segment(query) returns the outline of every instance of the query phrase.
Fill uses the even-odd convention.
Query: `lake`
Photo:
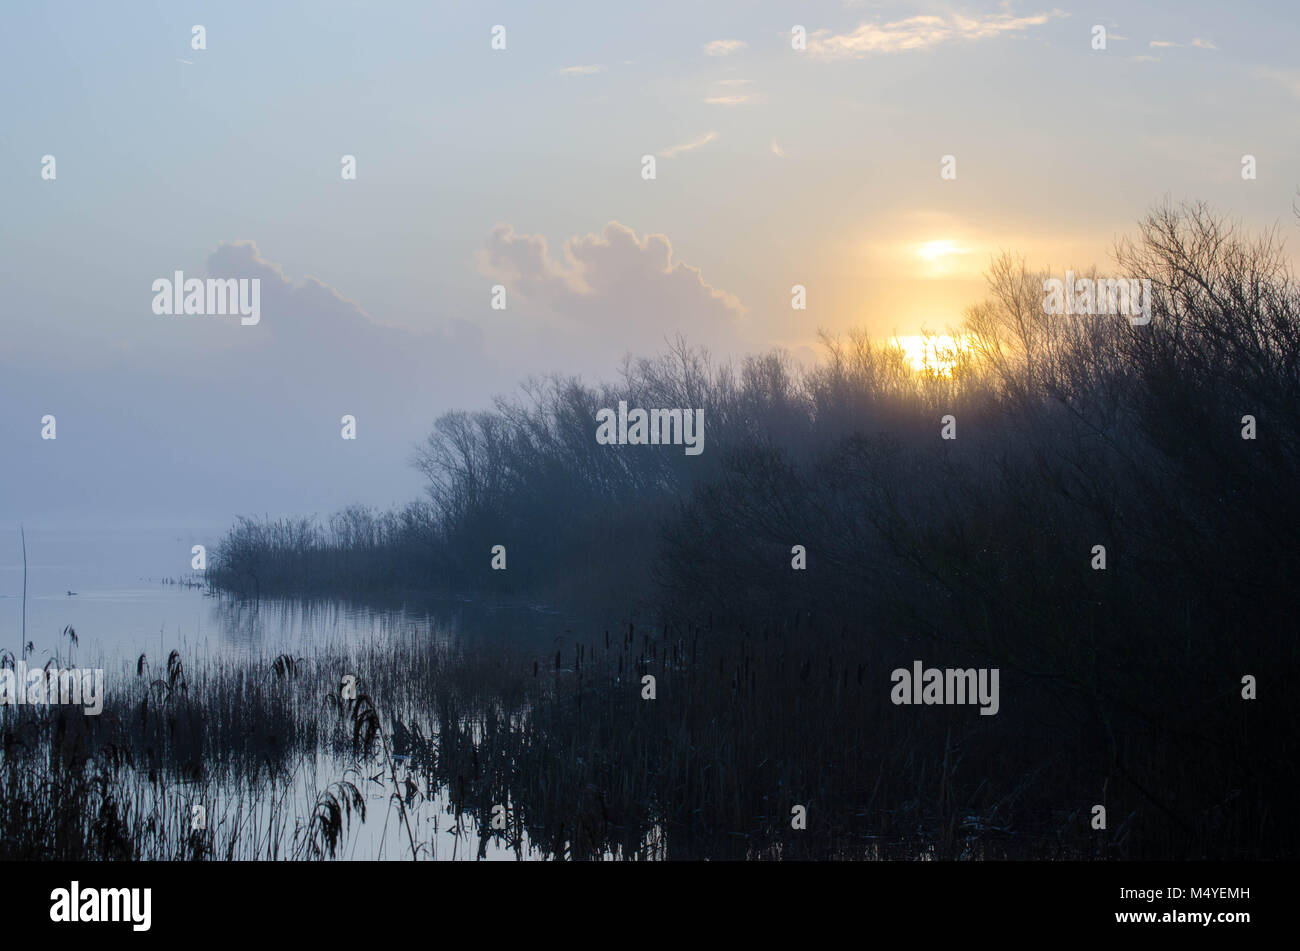
[[[35,668],[55,656],[66,666],[71,645],[62,632],[70,625],[79,638],[72,657],[78,666],[106,668],[111,686],[132,678],[137,657],[145,653],[153,671],[161,671],[171,650],[179,651],[189,670],[204,662],[267,670],[272,659],[283,653],[301,656],[342,648],[436,645],[470,641],[490,651],[493,643],[550,649],[564,644],[576,622],[560,613],[537,605],[491,604],[467,598],[391,597],[365,603],[344,599],[263,598],[255,601],[210,593],[199,585],[181,583],[200,577],[190,569],[191,545],[204,543],[210,550],[223,530],[215,527],[207,531],[27,529],[26,640],[34,645],[27,663]],[[368,803],[368,819],[353,826],[340,857],[410,859],[406,832],[391,805],[391,785],[382,779],[359,782]],[[424,858],[476,858],[480,844],[470,822],[449,812],[446,790],[440,790],[419,809],[410,811],[414,835],[424,846]],[[19,651],[23,628],[23,558],[17,530],[0,536],[0,648]],[[288,779],[299,817],[309,815],[320,791],[344,775],[347,760],[322,753]],[[211,786],[206,807],[213,816],[240,813],[238,783]],[[490,859],[531,858],[493,843],[481,855]],[[250,809],[269,817],[268,803],[254,796]],[[287,844],[292,829],[281,830]]]
[[[79,636],[79,656],[101,656],[108,666],[146,654],[163,658],[175,648],[188,658],[211,656],[272,656],[334,645],[382,642],[394,636],[430,638],[431,642],[465,637],[535,647],[566,639],[577,620],[540,605],[487,603],[472,599],[386,596],[369,600],[265,598],[255,601],[211,594],[202,588],[168,581],[199,580],[201,574],[190,570],[191,546],[204,543],[210,551],[224,530],[216,527],[205,533],[156,530],[30,530],[26,531],[27,555],[26,638],[36,647],[30,658],[42,662],[55,650],[67,648],[61,632],[70,625]],[[23,627],[23,562],[18,532],[0,534],[0,647],[18,651]]]

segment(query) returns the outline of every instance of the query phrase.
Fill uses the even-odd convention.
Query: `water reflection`
[[[574,627],[575,618],[533,605],[490,603],[468,599],[376,599],[365,602],[345,599],[265,598],[254,600],[222,595],[208,595],[210,626],[219,632],[223,646],[243,652],[270,656],[284,651],[301,652],[309,648],[374,643],[389,643],[401,639],[422,639],[441,645],[470,638],[476,643],[502,642],[527,647],[548,645]]]

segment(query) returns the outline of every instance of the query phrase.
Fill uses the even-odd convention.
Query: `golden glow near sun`
[[[951,276],[956,269],[962,257],[968,254],[970,249],[963,246],[953,239],[936,239],[922,242],[913,246],[913,253],[921,264],[924,276],[935,278]]]
[[[924,335],[902,335],[892,338],[889,343],[899,348],[913,369],[918,373],[927,372],[943,375],[950,375],[960,351],[969,348],[969,341],[962,336],[932,334]]]
[[[932,262],[960,251],[952,240],[935,240],[921,244],[917,250],[917,254],[926,261]]]

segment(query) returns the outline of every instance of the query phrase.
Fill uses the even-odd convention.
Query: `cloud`
[[[264,258],[254,241],[221,242],[208,258],[207,269],[210,276],[224,278],[258,278],[261,282],[261,312],[265,320],[265,334],[278,340],[291,342],[295,345],[322,340],[322,334],[371,334],[380,328],[355,302],[346,299],[333,288],[313,277],[306,277],[297,287],[285,275],[279,265]]]
[[[292,379],[301,391],[317,384],[327,391],[344,375],[357,372],[357,368],[386,368],[381,380],[369,384],[377,391],[397,390],[431,366],[441,364],[444,372],[459,373],[484,356],[485,343],[480,329],[462,321],[433,319],[419,331],[380,323],[360,305],[320,279],[308,276],[296,283],[288,278],[278,264],[265,259],[253,241],[222,243],[207,258],[207,276],[222,278],[260,278],[260,324],[244,328],[238,321],[207,320],[207,326],[171,317],[170,334],[192,337],[195,345],[209,348],[208,335],[214,335],[247,370],[256,366],[263,379]],[[208,359],[202,372],[226,373],[217,361]]]
[[[21,510],[92,516],[210,517],[224,523],[238,512],[327,512],[352,501],[383,505],[416,497],[421,481],[406,464],[411,444],[422,438],[440,410],[469,401],[486,401],[494,390],[514,385],[519,370],[503,368],[500,352],[486,353],[480,330],[466,321],[438,321],[439,301],[429,301],[429,330],[414,331],[382,324],[321,279],[291,279],[250,240],[218,245],[203,262],[175,259],[136,271],[122,326],[139,325],[145,334],[144,346],[95,352],[95,363],[74,373],[57,363],[43,366],[29,355],[15,365],[0,364],[0,405],[13,406],[30,391],[40,395],[28,416],[57,411],[60,425],[71,420],[72,438],[57,441],[64,453],[55,472],[39,452],[6,457],[5,496],[22,497]],[[236,317],[153,316],[151,281],[182,269],[186,278],[259,278],[261,323],[245,327]],[[359,420],[359,443],[340,440],[340,418],[348,413]],[[0,417],[0,444],[19,441]],[[0,498],[0,515],[15,508],[8,498]]]
[[[758,94],[745,89],[753,84],[753,80],[741,78],[714,80],[714,86],[723,87],[726,91],[706,97],[702,100],[705,104],[731,107],[762,102],[762,97]]]
[[[557,326],[581,334],[589,344],[594,336],[614,350],[648,350],[660,345],[665,336],[680,332],[699,342],[724,342],[747,310],[735,296],[706,282],[700,269],[675,259],[671,242],[663,233],[638,236],[633,229],[611,220],[600,233],[567,238],[558,257],[551,256],[545,236],[517,233],[510,224],[499,224],[491,233],[486,248],[479,252],[479,271],[503,284],[528,307],[546,311]]]
[[[1218,46],[1211,41],[1200,38],[1193,38],[1186,46],[1196,48],[1210,50],[1218,50]],[[1174,41],[1160,40],[1152,40],[1149,45],[1152,48],[1183,48],[1185,45]]]
[[[591,65],[579,65],[564,67],[558,70],[558,74],[564,76],[579,76],[596,74],[605,71],[606,66],[602,64],[593,64]]]
[[[719,39],[707,43],[703,48],[706,54],[712,56],[725,56],[738,51],[747,47],[747,43],[744,41],[731,39]]]
[[[714,140],[717,136],[716,131],[710,131],[699,139],[670,147],[658,153],[660,157],[667,158],[672,158],[679,154],[699,148]]]
[[[706,98],[702,101],[708,104],[713,105],[728,106],[728,107],[754,103],[760,101],[759,96],[740,94],[717,96]]]
[[[1300,70],[1292,69],[1266,68],[1257,68],[1253,74],[1256,78],[1262,79],[1282,85],[1293,96],[1300,98]]]
[[[808,37],[808,51],[816,57],[825,60],[859,58],[876,53],[890,53],[928,49],[952,42],[988,39],[1010,33],[1017,33],[1045,24],[1051,19],[1068,15],[1056,10],[1049,13],[1018,17],[1008,14],[993,14],[973,17],[956,14],[946,16],[921,15],[880,25],[875,23],[863,23],[850,33],[835,34],[828,30],[817,30]]]
[[[770,144],[770,150],[775,156],[786,159],[787,155],[777,142],[776,140],[772,140]]]

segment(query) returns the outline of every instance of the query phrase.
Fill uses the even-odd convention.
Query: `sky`
[[[1277,227],[1293,249],[1300,236],[1290,208],[1300,181],[1300,22],[1293,3],[490,3],[278,2],[9,4],[0,19],[0,532],[17,525],[226,524],[236,515],[325,514],[346,504],[399,505],[421,492],[409,455],[443,411],[484,407],[532,373],[614,379],[623,354],[651,354],[679,333],[724,359],[781,347],[806,364],[818,358],[818,332],[862,328],[878,338],[950,329],[981,295],[989,255],[1009,249],[1037,267],[1107,269],[1113,244],[1157,201],[1202,198],[1251,229]],[[152,283],[175,273],[261,279],[261,321],[154,314]],[[357,417],[357,440],[339,438],[344,414]],[[45,414],[57,417],[57,439],[40,438]],[[791,308],[793,285],[806,287],[806,310]],[[1255,156],[1255,178],[1242,178],[1244,155]],[[341,176],[346,155],[355,156],[356,179]],[[495,285],[505,288],[505,309],[491,307]]]

